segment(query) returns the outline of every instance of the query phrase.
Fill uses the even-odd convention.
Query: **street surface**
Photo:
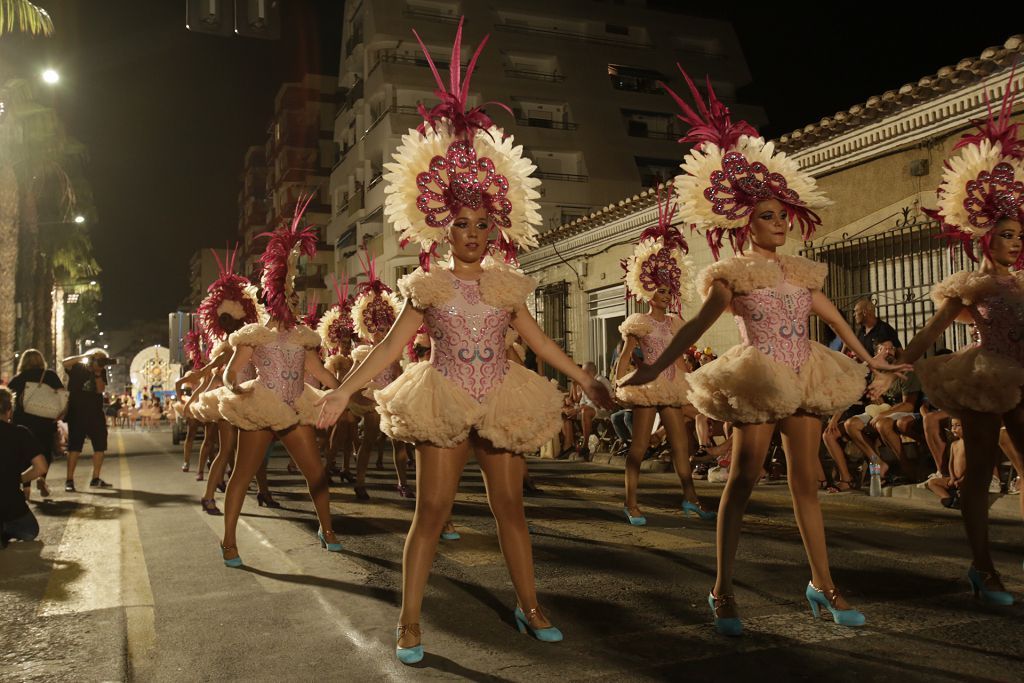
[[[286,474],[284,456],[277,452],[270,465],[271,486],[283,509],[257,508],[254,495],[248,496],[238,530],[245,569],[224,568],[217,548],[223,519],[201,513],[195,473],[180,473],[180,449],[172,446],[169,431],[113,431],[104,477],[115,489],[89,490],[87,457],[79,466],[77,495],[63,493],[64,460],[56,461],[49,477],[54,499],[32,505],[42,527],[40,542],[13,544],[0,555],[0,681],[362,681],[401,680],[548,681],[901,681],[1024,680],[1024,531],[1016,498],[1004,497],[993,504],[992,538],[998,565],[1019,602],[1012,608],[981,608],[969,594],[965,574],[969,563],[958,514],[926,498],[869,498],[861,493],[823,496],[835,579],[853,604],[867,614],[868,626],[855,630],[812,619],[802,595],[809,576],[784,485],[761,484],[751,502],[739,551],[737,596],[747,635],[733,640],[714,634],[706,601],[714,576],[714,524],[681,516],[676,480],[672,474],[643,474],[640,502],[649,526],[632,528],[622,515],[621,469],[608,465],[530,460],[531,471],[545,495],[527,498],[541,602],[566,639],[547,645],[515,631],[512,615],[515,600],[498,547],[478,470],[467,468],[453,515],[462,540],[441,543],[424,606],[423,632],[427,656],[418,667],[403,667],[392,654],[400,593],[402,543],[415,504],[396,495],[391,467],[370,471],[372,501],[357,502],[349,486],[331,488],[336,530],[346,550],[342,555],[324,553],[315,537],[317,525],[300,476]],[[716,509],[722,485],[697,482],[703,501]]]

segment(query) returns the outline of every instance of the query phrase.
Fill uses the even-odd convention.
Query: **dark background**
[[[337,73],[344,1],[283,0],[282,39],[275,41],[196,34],[185,30],[184,0],[76,0],[36,0],[52,15],[57,31],[51,39],[7,37],[0,40],[0,57],[34,75],[47,65],[60,70],[62,81],[51,91],[40,88],[40,96],[56,105],[68,128],[90,151],[89,177],[94,187],[98,216],[91,233],[102,271],[104,326],[113,329],[138,319],[163,320],[187,294],[188,257],[198,248],[226,243],[236,238],[238,178],[247,146],[264,143],[277,86],[308,71]],[[754,81],[740,92],[740,100],[764,105],[770,123],[760,132],[774,138],[928,74],[1004,42],[1016,28],[988,18],[902,15],[890,5],[824,16],[782,14],[768,9],[744,10],[741,16],[716,15],[734,22]],[[691,12],[708,16],[706,7]]]

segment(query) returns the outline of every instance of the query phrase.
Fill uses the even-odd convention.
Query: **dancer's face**
[[[790,225],[790,217],[788,209],[777,199],[772,198],[758,202],[754,207],[750,221],[750,234],[752,242],[757,246],[765,249],[772,250],[784,244]]]
[[[989,250],[991,257],[997,264],[1008,267],[1015,264],[1020,255],[1022,247],[1022,227],[1020,222],[1010,219],[1001,219],[992,230]]]
[[[663,310],[667,310],[671,303],[671,293],[668,287],[664,286],[659,286],[655,291],[651,301],[652,308]]]
[[[456,215],[455,219],[448,229],[448,239],[454,257],[464,263],[479,263],[486,253],[491,226],[485,208],[482,206],[476,210],[463,206]]]

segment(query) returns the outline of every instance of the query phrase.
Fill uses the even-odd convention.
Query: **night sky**
[[[63,77],[51,96],[71,134],[87,145],[99,219],[92,234],[102,273],[105,323],[113,329],[138,319],[163,320],[187,294],[188,257],[197,249],[236,239],[238,178],[247,146],[264,143],[276,87],[308,71],[337,72],[343,1],[284,0],[283,31],[280,41],[202,35],[185,31],[184,0],[35,0],[51,12],[57,31],[52,39],[0,39],[0,59],[20,64],[28,76],[52,64]],[[867,11],[861,16],[778,16],[759,10],[734,20],[755,82],[740,92],[740,100],[764,105],[770,122],[761,132],[770,137],[785,133],[959,61],[1005,41],[1015,30],[1002,22],[922,16]]]

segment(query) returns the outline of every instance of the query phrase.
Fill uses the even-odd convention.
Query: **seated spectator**
[[[896,457],[903,475],[909,478],[915,478],[915,465],[906,454],[901,437],[900,427],[904,434],[913,427],[922,395],[920,383],[915,373],[911,371],[903,378],[898,378],[892,385],[883,397],[883,402],[889,404],[889,408],[875,416],[870,422],[882,441]],[[894,358],[896,346],[892,341],[887,339],[878,343],[875,348],[876,356],[883,356],[888,359]]]
[[[962,439],[962,428],[959,419],[952,419],[951,423],[950,432],[952,436],[950,446],[949,476],[931,478],[925,484],[927,488],[937,495],[944,507],[959,509],[960,505],[959,486],[965,471],[965,464],[964,445]]]
[[[5,547],[11,539],[26,541],[34,540],[39,534],[39,525],[27,504],[23,490],[29,487],[32,481],[46,472],[47,466],[45,456],[32,434],[26,427],[12,424],[14,395],[7,387],[0,387],[0,547]]]
[[[579,405],[583,393],[580,387],[574,381],[570,381],[569,390],[564,396],[562,415],[561,451],[558,456],[559,459],[567,457],[576,450],[576,435],[575,430],[580,411]]]
[[[823,442],[839,473],[839,479],[833,484],[837,492],[845,492],[855,487],[856,483],[849,469],[847,453],[844,447],[845,440],[849,440],[867,459],[878,459],[884,476],[889,466],[880,458],[874,442],[877,435],[868,426],[874,417],[888,408],[888,404],[872,403],[861,403],[850,407],[845,411],[834,414],[827,423],[822,435]]]
[[[629,445],[632,439],[632,422],[633,412],[631,408],[624,408],[610,414],[610,420],[613,428],[619,441],[623,446],[614,454],[623,457],[628,453]]]
[[[610,412],[599,407],[585,394],[581,392],[578,415],[581,422],[582,438],[582,443],[579,454],[582,459],[590,460],[590,453],[589,442],[594,419],[600,417],[607,418]],[[614,389],[610,381],[605,377],[598,375],[596,364],[588,361],[581,366],[587,374],[595,378],[608,389],[609,394],[614,394]]]

